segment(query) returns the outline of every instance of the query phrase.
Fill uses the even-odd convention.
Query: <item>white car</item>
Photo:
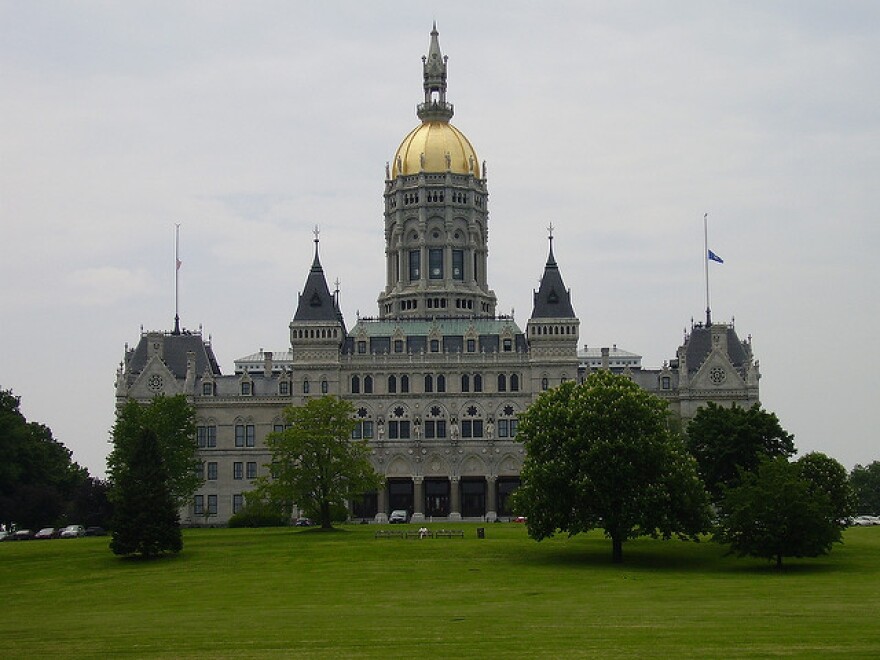
[[[408,518],[407,511],[405,510],[395,510],[390,513],[389,519],[389,523],[393,524],[396,523],[406,523]]]
[[[60,533],[60,538],[76,538],[80,537],[85,536],[85,528],[81,525],[67,525]]]
[[[877,516],[861,515],[853,518],[851,524],[855,526],[869,526],[880,525],[880,520]]]

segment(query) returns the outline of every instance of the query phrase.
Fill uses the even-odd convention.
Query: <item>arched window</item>
[[[387,383],[387,389],[388,393],[396,393],[397,389],[397,380],[395,375],[389,375]]]
[[[322,380],[321,383],[321,390],[322,394],[327,394],[329,390],[329,384],[327,380]]]
[[[463,374],[461,377],[461,392],[470,392],[470,376],[467,374]]]
[[[545,391],[549,389],[549,383],[548,378],[544,377],[541,380],[541,389]]]
[[[437,388],[437,392],[446,392],[445,376],[441,374],[437,376],[436,382]]]
[[[360,393],[360,377],[356,375],[351,377],[351,391],[353,394]]]
[[[426,375],[424,378],[424,392],[428,393],[433,392],[433,375]]]
[[[497,391],[501,392],[505,392],[507,388],[507,383],[505,374],[499,374],[497,378]]]
[[[372,376],[367,375],[364,379],[364,393],[369,394],[373,393],[373,381]]]
[[[401,393],[409,393],[410,389],[409,388],[409,379],[408,375],[402,375],[400,381],[400,389]]]
[[[512,374],[510,377],[510,391],[514,392],[518,392],[520,388],[519,383],[519,378],[518,374]]]
[[[482,376],[479,374],[475,374],[473,378],[473,392],[482,392],[483,390]]]
[[[304,379],[302,387],[303,394],[308,394],[310,391],[310,384],[308,379]]]

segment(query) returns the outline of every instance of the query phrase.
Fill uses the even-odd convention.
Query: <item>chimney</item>
[[[265,351],[263,354],[264,359],[264,363],[263,367],[264,371],[264,377],[268,378],[271,377],[273,369],[273,352],[269,351]]]
[[[609,368],[609,355],[610,351],[608,347],[602,347],[601,350],[601,358],[602,356],[601,364],[601,368],[607,371]]]

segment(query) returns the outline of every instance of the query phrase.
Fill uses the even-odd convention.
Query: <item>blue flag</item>
[[[712,251],[713,250],[708,250],[708,260],[710,261],[714,261],[720,263],[724,263],[723,259]]]

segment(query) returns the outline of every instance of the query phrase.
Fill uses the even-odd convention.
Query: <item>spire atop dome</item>
[[[423,121],[438,121],[447,122],[452,118],[454,111],[453,105],[446,102],[447,76],[447,63],[448,57],[443,56],[439,44],[438,33],[435,21],[432,28],[428,55],[422,57],[423,65],[423,84],[425,96],[424,102],[417,107],[417,115]]]

